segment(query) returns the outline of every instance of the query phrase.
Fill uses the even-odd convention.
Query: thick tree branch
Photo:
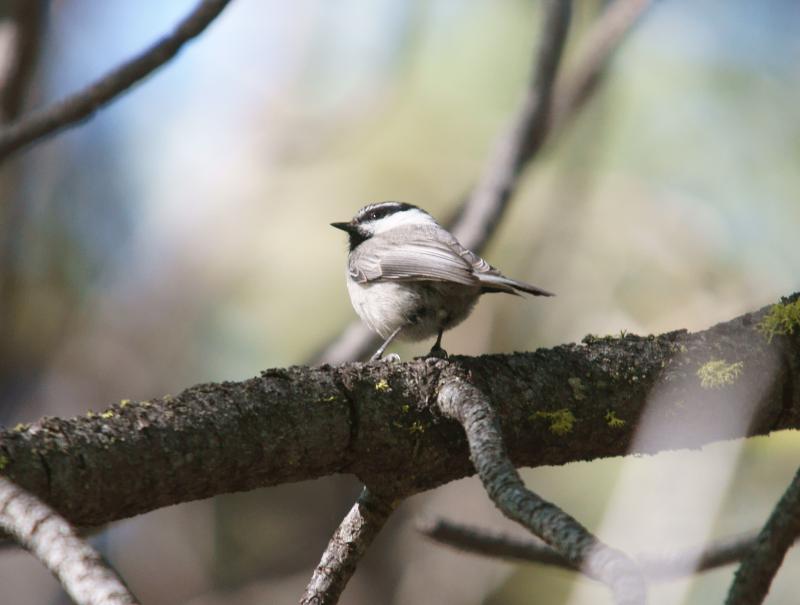
[[[302,605],[331,605],[337,602],[348,581],[353,574],[359,561],[394,509],[395,505],[392,501],[377,496],[364,487],[363,492],[335,532],[328,545],[300,601]]]
[[[508,454],[515,466],[549,465],[630,453],[700,446],[715,441],[800,427],[800,333],[767,339],[758,324],[771,310],[765,308],[697,333],[676,332],[650,337],[588,338],[583,342],[530,353],[436,360],[275,369],[247,381],[197,385],[178,395],[137,402],[122,401],[103,412],[69,420],[47,419],[0,432],[0,468],[3,474],[52,505],[76,526],[92,526],[172,504],[224,493],[342,473],[352,473],[380,493],[406,494],[432,488],[474,472],[460,425],[443,417],[436,407],[437,392],[447,380],[468,373],[470,383],[488,396],[500,422]],[[648,412],[661,420],[659,436],[631,451],[638,418],[648,403]],[[752,419],[747,429],[733,417],[739,413]],[[710,367],[721,371],[716,382],[707,376]],[[779,308],[795,307],[796,294]]]
[[[78,536],[67,522],[37,498],[21,489],[5,478],[0,477],[0,526],[38,559],[58,578],[64,589],[78,605],[135,605],[136,601],[122,582],[112,570],[106,566],[99,554]]]
[[[504,515],[524,526],[556,550],[574,567],[609,586],[618,605],[643,605],[646,600],[646,588],[640,570],[626,555],[602,543],[575,519],[556,506],[526,488],[516,469],[506,454],[499,422],[487,397],[466,380],[454,377],[441,386],[437,400],[444,414],[457,420],[463,426],[469,445],[472,462],[488,494]]]
[[[575,571],[580,571],[555,550],[542,542],[530,540],[480,528],[468,526],[441,519],[419,522],[417,527],[419,531],[436,542],[461,550],[486,556],[535,563]],[[748,534],[718,540],[702,548],[693,548],[667,554],[657,553],[638,554],[633,557],[647,579],[651,581],[666,581],[713,569],[739,561],[756,546],[757,533]]]
[[[726,601],[726,605],[756,605],[762,603],[778,570],[782,563],[786,553],[800,533],[800,469],[792,481],[757,538],[755,546],[743,560],[737,571]]]
[[[51,106],[27,113],[18,121],[0,129],[0,161],[29,144],[89,118],[104,105],[172,59],[188,41],[200,34],[222,11],[231,0],[202,0],[194,10],[169,34],[136,57],[123,64],[84,89]]]
[[[577,114],[598,87],[612,55],[650,3],[642,0],[614,0],[588,33],[572,69],[556,77],[565,40],[570,11],[568,2],[549,1],[524,99],[506,132],[501,136],[487,160],[478,184],[460,205],[447,225],[462,244],[478,253],[485,247],[498,226],[518,183],[522,171],[536,158],[543,143],[554,131],[563,127]],[[341,363],[366,357],[376,349],[380,341],[362,322],[355,320],[311,358],[313,363]]]

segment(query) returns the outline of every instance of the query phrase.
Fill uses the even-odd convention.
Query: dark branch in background
[[[394,508],[394,503],[378,497],[365,488],[362,493],[333,535],[300,601],[302,605],[329,605],[337,602],[348,581],[353,574],[359,561],[386,521]]]
[[[422,534],[439,543],[461,550],[490,557],[500,558],[552,566],[573,571],[579,571],[554,549],[544,543],[456,523],[443,519],[420,521],[417,528]],[[666,581],[714,569],[739,561],[754,549],[756,543],[757,533],[749,533],[744,535],[718,540],[702,548],[693,548],[667,554],[649,553],[632,556],[648,581]]]
[[[16,119],[21,112],[30,83],[38,60],[48,3],[46,0],[17,0],[13,1],[14,40],[10,65],[0,90],[0,115],[3,123]]]
[[[782,563],[786,553],[800,533],[800,469],[792,481],[759,534],[754,547],[743,560],[736,573],[726,601],[726,605],[756,605],[762,603],[778,570]]]
[[[547,137],[567,123],[585,104],[598,85],[614,52],[650,3],[642,0],[614,0],[587,34],[572,68],[553,82],[558,66],[558,55],[563,47],[563,32],[556,20],[565,18],[566,8],[550,3],[543,30],[523,103],[511,123],[511,127],[499,141],[487,161],[479,184],[460,205],[448,225],[462,244],[478,253],[485,247],[501,219],[515,190],[521,173],[537,155]],[[378,346],[379,340],[358,320],[352,322],[334,339],[313,356],[312,363],[341,363],[366,357]],[[522,140],[520,135],[526,132],[532,133],[530,141]],[[554,39],[561,32],[561,41]],[[538,86],[545,86],[541,95]]]
[[[535,352],[439,360],[274,369],[248,380],[197,385],[178,395],[137,402],[124,400],[100,412],[69,420],[50,418],[0,431],[0,472],[56,508],[76,526],[93,526],[165,506],[226,493],[344,473],[352,474],[380,494],[410,495],[474,473],[463,428],[442,416],[435,403],[440,389],[456,370],[489,398],[502,427],[506,450],[515,466],[554,465],[579,460],[699,446],[716,441],[800,427],[800,333],[766,339],[759,322],[775,315],[768,307],[696,333],[677,332],[645,337],[596,338]],[[644,448],[633,441],[637,420],[645,407],[663,423],[659,435]],[[735,364],[736,372],[710,387],[697,373],[712,362]],[[800,296],[794,294],[779,306],[794,305]],[[733,418],[753,418],[746,429]],[[650,397],[656,387],[660,397]]]
[[[437,400],[444,414],[458,421],[464,429],[469,444],[470,456],[476,471],[490,497],[505,516],[521,524],[556,550],[574,567],[609,586],[618,605],[643,605],[646,600],[646,587],[640,570],[626,555],[605,545],[571,516],[525,487],[515,467],[507,456],[497,416],[487,397],[478,389],[465,380],[456,377],[442,384]]]
[[[136,601],[127,588],[112,570],[106,566],[99,554],[78,536],[67,522],[48,506],[4,477],[0,477],[0,526],[48,568],[60,582],[64,589],[78,605],[135,605]]]
[[[147,76],[170,60],[180,51],[184,44],[202,32],[221,12],[231,0],[203,0],[173,31],[141,54],[118,67],[91,85],[67,98],[50,106],[27,113],[19,120],[0,130],[0,161],[27,145],[90,118],[96,111],[133,85]]]

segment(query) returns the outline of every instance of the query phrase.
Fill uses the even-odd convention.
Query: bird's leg
[[[382,356],[385,350],[388,346],[399,333],[403,326],[400,326],[392,332],[389,336],[372,356],[371,355],[370,361],[374,361],[379,360]]]
[[[447,352],[441,347],[441,341],[444,329],[440,328],[438,332],[437,339],[435,343],[429,353],[427,357],[436,357],[446,359],[448,356]]]

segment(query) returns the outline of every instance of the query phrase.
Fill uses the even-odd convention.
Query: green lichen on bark
[[[771,343],[774,337],[780,335],[786,336],[794,334],[796,330],[800,331],[800,298],[790,302],[784,302],[778,303],[772,306],[769,311],[758,324],[757,328],[767,339]]]
[[[605,418],[607,425],[611,428],[621,428],[626,425],[626,421],[618,416],[612,409],[606,412]]]
[[[699,368],[696,373],[700,381],[703,388],[710,389],[719,388],[734,384],[744,368],[744,362],[729,363],[721,359],[715,359],[709,361]]]
[[[553,434],[561,436],[568,434],[573,430],[576,419],[573,413],[568,408],[563,408],[555,411],[537,411],[531,417],[531,419],[537,419],[541,418],[550,420],[549,429]]]

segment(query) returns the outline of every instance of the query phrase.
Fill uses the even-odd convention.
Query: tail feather
[[[536,296],[554,296],[553,293],[529,284],[500,275],[485,274],[481,274],[479,278],[485,292],[503,292],[513,294],[518,294],[518,290]]]

